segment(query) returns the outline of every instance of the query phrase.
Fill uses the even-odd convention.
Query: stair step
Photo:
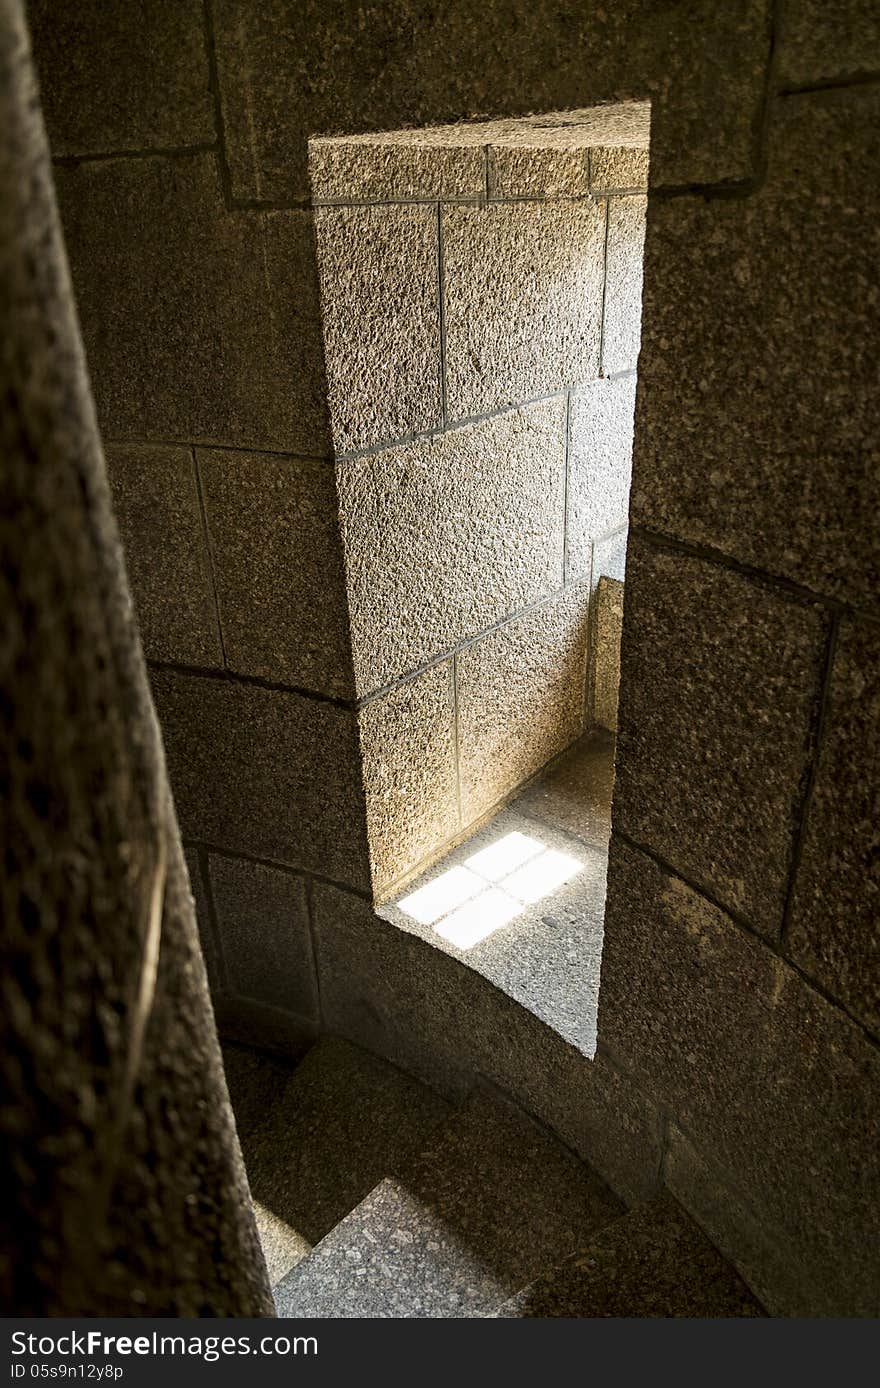
[[[553,1138],[517,1110],[481,1092],[435,1131],[411,1161],[389,1169],[389,1176],[278,1286],[276,1296],[279,1315],[324,1318],[478,1316],[582,1243],[598,1227],[617,1217],[623,1208],[603,1183]]]
[[[257,1057],[262,1064],[237,1065],[235,1079],[229,1078],[234,1110],[246,1111],[250,1120],[240,1134],[262,1244],[273,1286],[367,1195],[391,1168],[405,1158],[451,1112],[448,1104],[432,1091],[384,1061],[336,1037],[319,1040],[295,1071],[283,1070],[277,1058]],[[241,1091],[243,1075],[245,1091],[258,1094],[264,1112],[257,1122]]]
[[[635,1209],[598,1232],[590,1242],[553,1271],[540,1277],[513,1297],[494,1313],[497,1317],[636,1318],[709,1318],[760,1317],[766,1314],[736,1272],[673,1199],[665,1194]]]

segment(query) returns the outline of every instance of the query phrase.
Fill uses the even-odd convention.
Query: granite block
[[[876,7],[870,0],[849,0],[833,5],[817,0],[800,0],[796,5],[788,5],[782,10],[780,26],[778,78],[783,86],[808,85],[825,81],[842,80],[877,71],[880,66],[880,27]]]
[[[649,153],[648,148],[618,147],[609,146],[590,148],[590,190],[598,192],[642,189],[648,187]]]
[[[314,139],[309,142],[309,171],[313,199],[317,202],[351,203],[391,200],[434,200],[453,197],[483,196],[485,189],[485,154],[479,145],[466,146],[384,142],[380,136],[367,139]]]
[[[619,687],[620,683],[620,650],[624,611],[624,585],[617,580],[602,576],[598,581],[591,628],[591,659],[590,682],[591,718],[596,725],[611,732],[617,732]]]
[[[566,572],[568,582],[590,577],[591,542],[626,523],[628,511],[633,439],[633,418],[636,389],[635,376],[612,380],[597,380],[573,392],[570,398],[567,509]]]
[[[644,195],[608,198],[605,287],[602,332],[602,374],[607,375],[636,369],[640,349],[643,278],[643,261],[647,199]]]
[[[588,151],[584,149],[557,149],[519,145],[498,145],[488,147],[488,185],[490,198],[517,198],[582,197],[588,193]]]

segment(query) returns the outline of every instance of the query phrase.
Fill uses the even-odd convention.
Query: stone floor
[[[539,1017],[585,1054],[592,1055],[595,1046],[614,756],[613,737],[596,730],[581,739],[491,821],[406,888],[401,896],[378,910],[384,918],[462,960]]]

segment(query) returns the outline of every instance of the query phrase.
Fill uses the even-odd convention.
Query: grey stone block
[[[624,610],[624,585],[617,580],[602,576],[599,580],[596,592],[591,630],[591,656],[590,691],[592,720],[602,728],[612,732],[617,732],[618,702],[620,679],[620,649]]]
[[[587,194],[589,185],[588,174],[588,153],[586,149],[551,149],[539,147],[498,145],[488,148],[489,196],[495,198],[525,197],[529,198],[562,197],[579,197]]]
[[[731,7],[700,0],[696,8],[672,12],[645,0],[585,12],[578,0],[524,5],[515,0],[479,7],[471,0],[452,0],[441,10],[411,6],[393,13],[343,4],[331,11],[320,1],[269,0],[254,9],[237,0],[220,0],[213,7],[227,149],[236,196],[286,198],[308,195],[306,136],[316,133],[390,130],[478,118],[488,111],[501,117],[570,110],[603,101],[627,100],[635,90],[652,100],[653,170],[657,182],[679,184],[740,178],[751,173],[754,117],[764,86],[768,46],[767,9],[757,0]],[[517,35],[515,61],[511,61],[510,35]]]
[[[432,206],[322,207],[315,212],[330,417],[335,451],[342,454],[439,426],[441,419],[441,359],[439,306],[437,210]]]
[[[647,198],[641,195],[608,198],[608,223],[606,253],[606,270],[602,335],[602,372],[606,375],[634,369],[638,360],[640,344],[643,279],[643,259]]]
[[[607,848],[587,846],[547,823],[538,823],[520,812],[516,802],[397,895],[395,901],[381,908],[382,916],[463,961],[556,1031],[561,1037],[588,1057],[594,1054],[605,895]],[[528,857],[516,866],[484,874],[479,867],[481,853],[502,860],[510,835]],[[422,891],[440,892],[440,908],[422,909],[410,902],[423,901]],[[443,910],[444,892],[455,897]]]
[[[819,0],[800,0],[799,4],[786,6],[780,20],[778,81],[783,85],[805,85],[875,72],[880,66],[880,25],[876,7],[871,0],[847,0],[840,4],[830,5]]]
[[[590,189],[599,192],[621,190],[631,191],[648,187],[649,153],[647,148],[622,147],[592,147],[589,154],[590,164]]]
[[[497,1314],[505,1318],[539,1317],[592,1318],[701,1318],[760,1317],[765,1314],[739,1276],[671,1197],[664,1194],[599,1230],[590,1243],[554,1271],[545,1274],[508,1301]]]
[[[224,206],[215,158],[208,153],[178,157],[99,161],[55,169],[63,223],[101,425],[108,437],[177,439],[323,455],[327,453],[326,405],[312,221],[310,212],[228,212]]]
[[[463,825],[471,824],[571,742],[582,731],[589,591],[585,586],[570,591],[509,622],[465,648],[457,658],[459,752]]]
[[[628,529],[624,527],[594,542],[593,549],[592,572],[591,582],[594,596],[600,579],[604,576],[624,582],[626,574],[626,565],[628,542]]]
[[[41,84],[41,98],[53,155],[104,153],[121,150],[184,146],[216,139],[201,0],[182,0],[170,6],[163,0],[146,0],[138,5],[109,7],[100,0],[81,0],[74,6],[59,4],[54,0],[28,0],[28,17]]]
[[[600,208],[592,202],[537,202],[442,209],[446,353],[447,408],[451,418],[469,416],[555,392],[598,374],[603,263],[604,223]]]
[[[224,993],[214,999],[214,1008],[218,1032],[225,1041],[257,1048],[261,1051],[288,1059],[299,1057],[315,1041],[316,1029],[313,1019],[300,1017],[286,1010],[251,999]]]
[[[880,1168],[876,1138],[880,1089],[880,1061],[875,1047],[845,1015],[830,1005],[761,941],[643,855],[612,838],[599,1026],[603,1042],[639,1076],[648,1093],[671,1112],[698,1152],[705,1152],[733,1188],[748,1191],[756,1213],[767,1225],[787,1231],[789,1253],[802,1290],[802,1305],[813,1315],[872,1315],[877,1310],[879,1228],[875,1194]]]
[[[627,522],[632,453],[636,380],[633,376],[612,380],[597,380],[573,392],[570,399],[566,553],[567,577],[568,582],[590,577],[591,541]]]
[[[151,675],[178,812],[188,837],[207,844],[326,874],[366,890],[369,886],[363,795],[359,781],[356,714],[324,701],[222,679],[155,670]]]
[[[618,1214],[622,1208],[598,1178],[518,1111],[480,1093],[424,1142],[421,1150],[369,1196],[277,1290],[279,1313],[297,1317],[457,1317],[482,1315],[546,1264],[556,1260]]]
[[[451,661],[432,667],[365,706],[359,713],[360,736],[374,892],[384,896],[390,884],[412,872],[424,859],[435,856],[458,831],[459,821],[452,676]]]
[[[645,267],[648,296],[636,423],[639,465],[632,489],[632,520],[655,530],[710,547],[832,597],[874,605],[880,601],[880,553],[876,526],[853,526],[853,517],[880,511],[880,486],[875,454],[878,422],[875,325],[865,317],[876,288],[876,177],[880,98],[875,86],[776,101],[772,111],[768,175],[759,192],[745,200],[677,198],[653,206]]]
[[[485,154],[480,145],[463,146],[383,141],[380,136],[361,140],[315,139],[309,142],[309,167],[312,195],[316,202],[356,203],[362,201],[440,199],[454,197],[482,196],[485,190]]]
[[[318,1023],[318,997],[304,879],[250,861],[212,854],[207,859],[228,989],[231,994],[262,1002]]]
[[[359,694],[376,689],[561,586],[565,479],[565,401],[552,400],[373,456],[347,462],[338,471],[356,677]]]
[[[147,657],[222,669],[223,659],[210,561],[205,539],[192,454],[189,449],[138,445],[109,445],[105,452],[114,509],[123,542],[127,574],[132,588],[142,642]]]
[[[232,670],[344,698],[353,695],[350,641],[336,491],[332,468],[326,463],[235,451],[199,450],[197,454],[209,530],[227,662]]]
[[[424,1142],[449,1111],[444,1100],[397,1069],[338,1038],[323,1037],[294,1071],[265,1056],[256,1057],[256,1065],[239,1066],[238,1083],[230,1086],[237,1119],[240,1111],[251,1112],[251,1096],[255,1090],[262,1107],[246,1132],[239,1128],[258,1224],[273,1284],[334,1228],[415,1147]]]
[[[581,739],[516,800],[516,806],[527,814],[554,825],[593,845],[607,847],[611,824],[611,805],[614,776],[614,741],[598,729]]]
[[[880,834],[875,769],[880,755],[880,640],[876,627],[851,618],[842,619],[825,714],[825,730],[807,816],[806,832],[795,882],[790,924],[785,943],[786,953],[876,1034],[880,1028],[880,888]]]
[[[655,851],[672,866],[768,936],[775,937],[780,929],[792,850],[809,761],[828,621],[823,611],[709,562],[656,549],[646,541],[631,538],[627,563],[626,620],[622,644],[617,777],[614,807],[614,826]]]
[[[217,996],[223,989],[222,965],[209,906],[202,866],[198,850],[186,846],[184,854],[195,909],[201,947],[210,988],[212,996]]]
[[[455,1098],[468,1091],[477,1072],[499,1085],[598,1170],[626,1199],[655,1189],[659,1167],[660,1126],[657,1114],[630,1082],[609,1082],[607,1060],[591,1061],[494,985],[452,956],[374,915],[366,901],[316,882],[313,903],[323,1015],[327,1027],[386,1057]]]

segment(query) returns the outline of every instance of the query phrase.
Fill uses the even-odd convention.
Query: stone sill
[[[392,901],[376,908],[378,916],[463,962],[532,1013],[588,1058],[595,1052],[614,754],[613,738],[600,729],[586,735],[492,819],[414,881]]]

